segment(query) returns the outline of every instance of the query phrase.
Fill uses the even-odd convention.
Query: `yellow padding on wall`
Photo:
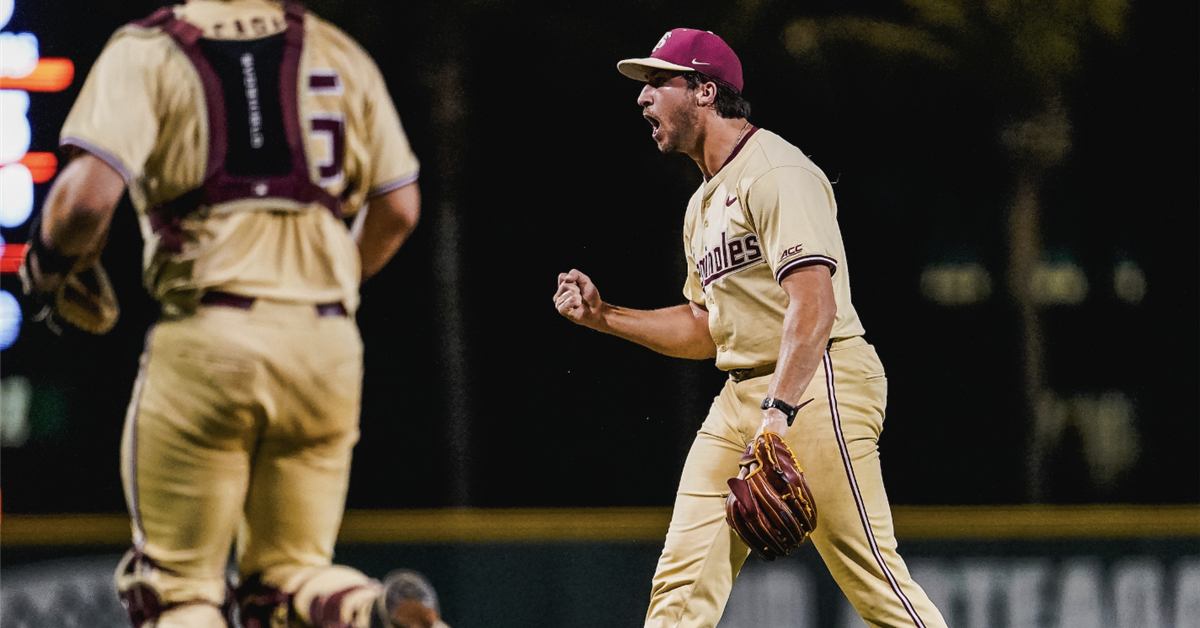
[[[572,541],[595,542],[662,541],[672,512],[669,508],[565,508],[561,509],[466,509],[351,511],[346,514],[338,540],[344,543],[480,543]],[[1200,537],[1200,505],[1141,506],[1137,505],[1022,506],[895,506],[893,510],[897,537],[904,539],[1035,539]],[[128,516],[121,514],[20,515],[6,514],[0,520],[0,546],[129,545],[131,536]]]

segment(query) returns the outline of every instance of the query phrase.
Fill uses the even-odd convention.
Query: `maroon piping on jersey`
[[[759,128],[749,124],[749,129],[731,152],[729,156],[718,170],[712,174],[714,178],[718,173],[736,157],[754,134]],[[705,180],[711,180],[711,178]]]
[[[211,205],[249,198],[285,198],[304,203],[319,203],[338,218],[342,217],[340,200],[310,180],[299,116],[298,89],[299,67],[305,32],[304,25],[305,7],[297,1],[285,0],[284,5],[286,23],[283,59],[280,70],[280,100],[287,143],[291,154],[292,168],[288,174],[276,177],[231,175],[226,168],[227,146],[227,124],[223,90],[220,80],[197,44],[203,33],[199,26],[177,19],[172,8],[163,7],[147,18],[133,23],[143,28],[158,28],[171,37],[196,69],[202,84],[207,105],[209,128],[209,152],[205,180],[201,187],[158,205],[150,211],[151,227],[162,237],[161,249],[177,253],[182,247],[182,219],[200,205]]]
[[[805,256],[791,260],[781,267],[776,273],[776,281],[781,284],[783,280],[793,271],[803,267],[819,264],[826,266],[830,269],[831,276],[836,273],[838,265],[837,260],[827,256],[814,254]]]
[[[862,495],[859,488],[841,424],[836,394],[833,366],[830,351],[826,349],[823,358],[829,403],[835,436],[837,440],[849,484],[871,552],[882,574],[917,628],[925,628],[925,625],[914,606],[903,591],[891,570],[886,563],[878,547]]]
[[[759,129],[753,125],[750,125],[749,129],[740,142],[735,147],[722,166],[722,168],[733,160],[740,152],[748,142],[750,139]]]

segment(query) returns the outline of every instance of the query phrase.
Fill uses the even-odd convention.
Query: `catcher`
[[[293,2],[192,0],[118,29],[96,61],[62,129],[61,144],[76,152],[52,186],[31,239],[22,275],[46,322],[103,334],[114,325],[119,311],[99,258],[116,204],[127,189],[146,241],[144,282],[163,310],[148,335],[122,438],[122,477],[132,522],[132,547],[116,569],[116,587],[133,626],[165,628],[428,628],[440,624],[436,592],[420,574],[404,570],[379,581],[331,561],[344,507],[352,448],[358,439],[363,345],[354,319],[360,282],[380,271],[411,233],[420,213],[417,163],[380,73],[371,58],[343,32]],[[235,539],[240,582],[233,591],[225,579],[226,562]],[[353,235],[345,222],[364,207],[367,213]]]

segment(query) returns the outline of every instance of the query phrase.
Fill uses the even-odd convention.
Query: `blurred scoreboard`
[[[75,77],[75,62],[68,58],[42,56],[43,41],[37,32],[28,32],[23,26],[39,16],[35,0],[0,0],[0,350],[4,366],[0,383],[0,441],[6,447],[22,446],[29,438],[28,415],[33,395],[32,382],[23,375],[14,375],[11,366],[13,362],[8,350],[18,341],[26,323],[18,296],[21,288],[17,273],[25,254],[32,218],[60,166],[56,153],[57,131],[66,113],[66,105],[59,94],[71,86]]]
[[[74,63],[68,58],[41,58],[38,35],[28,32],[13,32],[9,27],[17,8],[17,0],[0,0],[0,46],[0,248],[0,274],[11,276],[17,272],[25,251],[29,222],[35,208],[40,186],[47,184],[57,172],[58,162],[55,152],[33,148],[54,145],[55,137],[36,137],[31,120],[40,114],[36,94],[58,92],[70,86],[74,78]],[[20,335],[22,323],[21,308],[12,290],[16,284],[7,277],[0,291],[0,351],[9,348]]]

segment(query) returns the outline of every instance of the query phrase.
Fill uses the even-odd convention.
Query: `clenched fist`
[[[590,279],[580,271],[573,269],[569,272],[558,275],[558,288],[554,296],[555,305],[558,312],[573,322],[590,328],[599,329],[603,322],[603,309],[607,307],[601,299],[599,292]]]

